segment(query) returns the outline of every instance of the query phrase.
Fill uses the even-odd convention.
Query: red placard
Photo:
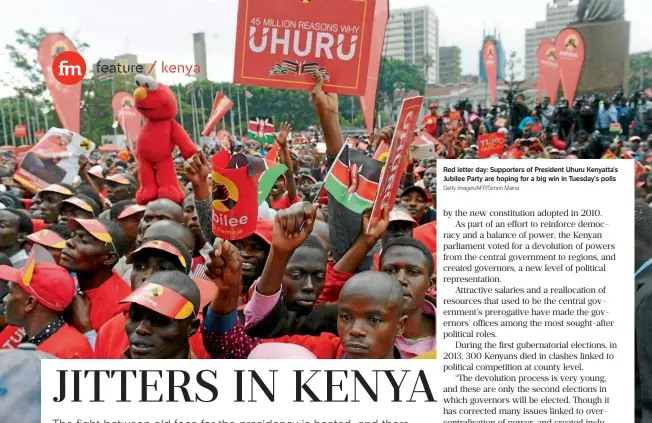
[[[376,0],[375,17],[372,38],[369,67],[369,72],[367,78],[367,84],[364,96],[360,97],[361,108],[365,121],[366,126],[369,133],[373,133],[374,129],[374,119],[379,73],[386,28],[389,16],[389,0]]]
[[[457,111],[450,111],[449,114],[449,122],[453,122],[461,120],[461,112],[456,110]]]
[[[541,41],[539,48],[537,52],[537,57],[539,69],[539,82],[541,87],[546,91],[546,95],[550,97],[551,103],[555,105],[560,81],[558,54],[554,42],[547,38]]]
[[[112,107],[118,121],[123,131],[127,138],[127,144],[130,150],[134,152],[134,147],[140,133],[142,124],[142,119],[140,114],[135,107],[135,100],[132,94],[125,91],[122,91],[115,94],[112,100]]]
[[[72,42],[64,34],[49,34],[41,41],[38,51],[38,58],[45,81],[53,101],[55,109],[61,123],[64,128],[76,133],[80,133],[80,110],[82,84],[66,85],[59,82],[54,76],[52,70],[52,64],[57,56],[66,51],[77,51]]]
[[[493,133],[489,134],[478,136],[478,158],[483,159],[491,156],[495,154],[502,155],[504,151],[505,147],[505,134],[501,133]]]
[[[209,121],[206,124],[202,132],[202,136],[207,136],[225,115],[233,106],[233,102],[221,92],[217,92],[214,102],[213,107]]]
[[[408,165],[409,147],[414,137],[414,131],[417,124],[419,112],[423,101],[423,96],[409,98],[404,100],[393,137],[385,167],[381,179],[379,186],[380,188],[376,197],[369,224],[370,229],[373,221],[382,217],[382,213],[383,207],[387,207],[388,212],[392,210],[401,181],[403,173]]]
[[[559,72],[562,86],[564,93],[568,100],[570,105],[573,104],[583,64],[585,51],[585,47],[583,39],[579,32],[570,28],[566,28],[559,33],[555,41],[555,46],[559,56]]]
[[[491,97],[492,105],[497,105],[497,92],[496,94],[497,86],[497,62],[498,64],[495,42],[492,40],[488,40],[484,43],[483,50],[483,58],[487,80]]]
[[[16,163],[21,163],[25,156],[34,146],[19,146],[14,149],[14,151],[15,159]]]
[[[234,82],[240,84],[299,90],[311,90],[314,85],[317,71],[321,71],[325,78],[324,91],[357,96],[364,96],[367,83],[376,0],[313,0],[308,2],[296,0],[239,0],[234,77]]]
[[[23,124],[18,124],[20,125],[15,125],[14,133],[14,137],[26,137],[27,135],[27,126]]]

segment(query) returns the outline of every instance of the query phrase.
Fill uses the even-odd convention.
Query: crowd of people
[[[0,350],[27,343],[56,358],[153,359],[186,358],[379,358],[400,359],[436,357],[436,288],[435,284],[436,222],[436,160],[410,161],[395,206],[370,223],[371,209],[358,214],[341,205],[323,187],[324,178],[344,143],[356,150],[358,143],[342,135],[339,124],[337,96],[322,92],[320,81],[311,96],[321,125],[319,133],[291,133],[291,124],[281,124],[275,137],[275,146],[229,140],[203,148],[188,160],[175,158],[180,184],[187,194],[181,204],[161,198],[144,205],[137,204],[138,170],[134,157],[96,151],[79,159],[79,176],[73,184],[53,184],[38,190],[12,177],[17,165],[10,151],[1,152],[0,239]],[[272,147],[278,150],[278,161],[287,166],[258,210],[255,233],[238,240],[217,239],[212,232],[212,204],[211,156],[225,147],[235,152],[265,157]],[[391,142],[394,128],[387,126],[372,136],[374,148]]]

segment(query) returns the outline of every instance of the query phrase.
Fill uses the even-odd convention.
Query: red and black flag
[[[334,199],[347,208],[357,213],[361,213],[373,204],[378,191],[383,163],[368,156],[359,151],[351,149],[345,142],[325,179],[324,186]]]

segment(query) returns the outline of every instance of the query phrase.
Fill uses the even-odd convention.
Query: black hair
[[[77,193],[70,198],[75,197],[80,199],[87,203],[91,208],[94,217],[98,217],[102,210],[98,203],[91,198],[83,194]],[[64,203],[63,201],[58,204],[57,208],[59,215],[61,212]]]
[[[195,241],[194,236],[189,228],[183,224],[172,220],[162,220],[154,223],[148,228],[143,235],[143,240],[148,241],[151,239],[159,239],[147,236],[146,237],[148,230],[149,232],[152,228],[156,229],[163,226],[166,234],[174,234],[175,239],[177,239],[184,246],[184,240],[188,242],[190,245],[194,245]]]
[[[97,216],[102,210],[103,202],[99,195],[88,185],[81,185],[77,188],[76,192],[85,196],[93,200],[98,206],[98,212],[93,212]]]
[[[102,219],[97,219],[98,222],[102,224],[112,238],[112,242],[119,257],[123,256],[129,249],[130,243],[128,239],[121,226],[115,222],[110,220]]]
[[[20,200],[14,193],[10,192],[4,192],[0,194],[0,203],[1,203],[6,207],[20,209],[24,208],[23,207],[20,201]]]
[[[135,193],[138,189],[138,182],[132,175],[125,173],[120,173],[115,175],[122,176],[130,182],[130,183],[127,187],[127,188],[130,192]],[[109,180],[107,180],[107,182],[112,183],[116,183],[116,182]]]
[[[57,224],[59,223],[50,225],[48,229],[57,234],[66,240],[70,239],[70,232],[67,228],[67,224]]]
[[[10,259],[8,255],[4,253],[0,253],[0,265],[3,265],[13,267],[13,266]]]
[[[190,250],[182,243],[176,239],[168,236],[161,235],[152,238],[148,238],[146,242],[157,240],[166,242],[170,244],[176,248],[180,252],[184,259],[185,263],[185,268],[186,274],[190,273],[192,265],[192,256]],[[142,253],[152,254],[151,251],[142,251]],[[142,254],[141,252],[133,254],[136,255]],[[170,255],[169,253],[161,251],[163,253]]]
[[[174,270],[172,271],[164,271],[155,273],[145,281],[151,283],[155,283],[169,288],[181,295],[193,304],[195,314],[199,313],[200,309],[200,292],[195,282],[187,275],[179,271]]]
[[[349,291],[357,292],[361,289],[366,290],[371,285],[378,289],[387,299],[388,303],[396,304],[399,309],[399,316],[403,315],[403,288],[397,279],[386,273],[371,270],[355,274],[344,285],[340,293],[340,299],[344,296],[349,295]],[[367,277],[372,277],[373,281],[369,285]]]
[[[387,242],[387,243],[384,247],[380,257],[380,261],[381,267],[384,260],[386,253],[393,247],[411,247],[420,250],[423,254],[425,258],[426,262],[427,269],[430,276],[434,275],[434,262],[432,254],[428,248],[420,241],[410,237],[403,236],[399,237],[393,238]]]
[[[326,250],[324,246],[317,236],[312,234],[306,238],[306,240],[297,248],[310,248],[315,249],[320,251],[321,253],[326,254]]]
[[[19,218],[18,227],[18,233],[24,233],[28,235],[33,232],[33,225],[29,213],[24,210],[20,209],[10,208],[5,208],[4,210],[13,214]]]
[[[645,189],[641,187],[637,187],[636,189],[635,187],[635,198],[641,198],[646,197],[646,191]]]
[[[110,209],[110,213],[109,214],[110,220],[114,221],[117,220],[119,215],[128,207],[132,205],[137,205],[136,201],[132,200],[121,200],[123,201],[119,201],[112,205]]]
[[[119,160],[115,160],[112,164],[112,167],[122,167],[126,169],[128,168],[129,164],[126,162],[122,160],[118,159]]]
[[[635,200],[635,238],[640,240],[652,247],[652,208],[644,202],[640,200]]]

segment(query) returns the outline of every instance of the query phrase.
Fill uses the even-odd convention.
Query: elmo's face
[[[134,95],[136,101],[135,105],[137,110],[148,119],[157,120],[174,119],[177,113],[177,103],[174,95],[168,87],[157,83],[152,77],[140,74],[135,77],[137,86]]]

